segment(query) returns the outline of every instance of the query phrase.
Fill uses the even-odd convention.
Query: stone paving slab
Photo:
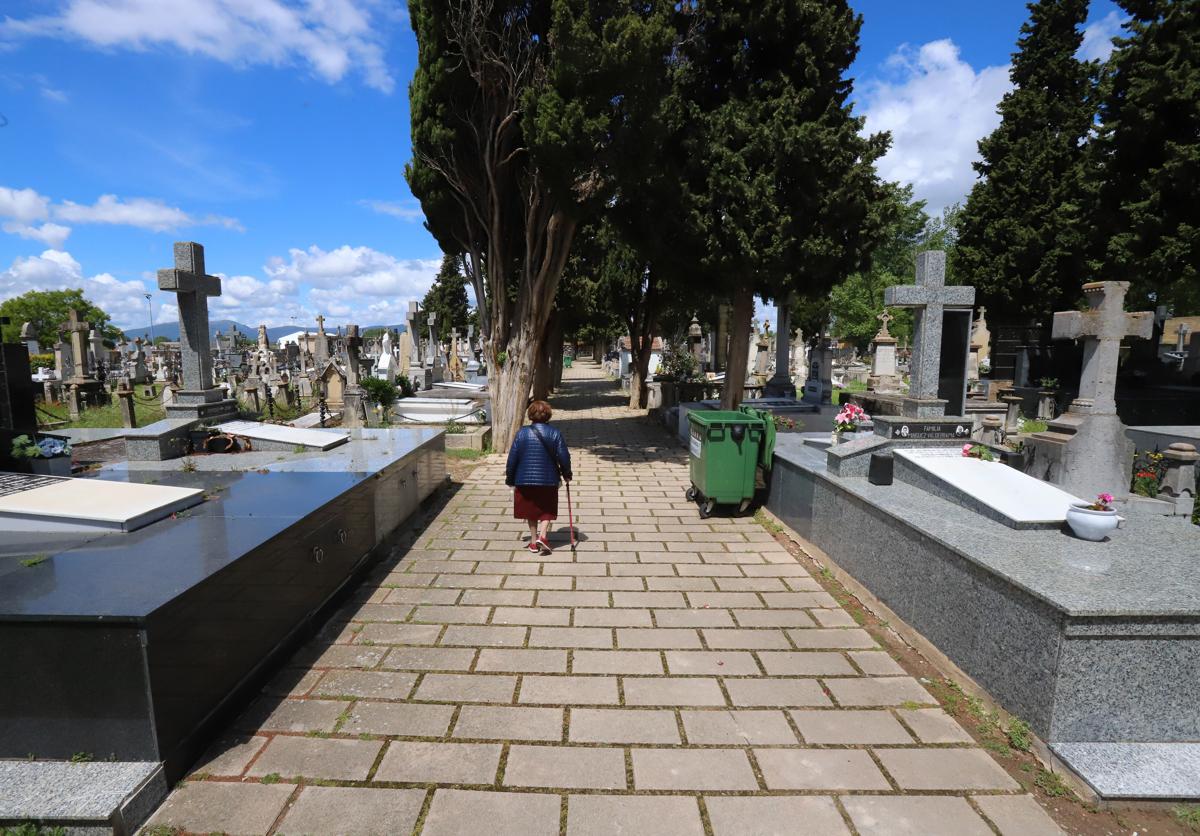
[[[700,518],[683,496],[688,482],[686,453],[637,413],[577,363],[553,419],[571,445],[577,480],[571,487],[582,543],[572,555],[562,519],[553,528],[554,554],[533,556],[524,547],[524,523],[513,519],[501,458],[484,459],[424,530],[412,532],[212,751],[156,814],[155,823],[195,832],[266,833],[408,832],[418,826],[421,834],[700,834],[819,833],[898,834],[1053,833],[1053,822],[1016,784],[769,534],[748,517]]]

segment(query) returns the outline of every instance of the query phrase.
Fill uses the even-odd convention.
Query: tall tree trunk
[[[737,408],[741,403],[746,380],[747,363],[749,355],[749,339],[751,332],[754,309],[754,295],[752,285],[748,282],[736,289],[732,302],[733,308],[731,315],[731,332],[727,360],[725,382],[721,400],[722,409],[731,410]]]

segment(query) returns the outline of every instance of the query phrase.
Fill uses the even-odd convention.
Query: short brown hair
[[[532,423],[544,423],[549,421],[552,415],[552,410],[550,406],[546,401],[540,400],[535,400],[529,406],[527,412],[527,416]]]

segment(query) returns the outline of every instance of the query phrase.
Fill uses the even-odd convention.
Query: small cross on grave
[[[180,355],[184,391],[197,392],[213,389],[212,365],[207,297],[221,295],[220,278],[205,273],[204,250],[200,244],[192,242],[177,242],[174,246],[174,268],[158,270],[158,288],[177,294],[180,322]]]
[[[1152,335],[1154,314],[1150,312],[1128,313],[1123,310],[1129,282],[1109,282],[1086,283],[1083,288],[1089,308],[1086,312],[1072,311],[1054,313],[1052,339],[1084,339],[1083,363],[1078,396],[1069,407],[1073,413],[1115,414],[1115,392],[1121,340],[1126,336],[1148,338]]]
[[[916,284],[885,288],[884,302],[886,306],[913,309],[915,315],[909,398],[926,401],[940,399],[947,401],[952,414],[961,414],[965,400],[967,355],[969,348],[970,313],[974,303],[975,289],[969,286],[945,286],[945,251],[930,250],[917,254]],[[962,336],[951,343],[956,347],[961,343],[962,357],[949,357],[944,370],[941,357],[947,313],[956,313],[966,317],[961,324],[955,321],[952,336]]]
[[[891,336],[888,330],[888,324],[896,318],[890,314],[886,308],[885,308],[883,312],[875,317],[881,321],[881,330],[877,333],[876,338],[886,338]]]

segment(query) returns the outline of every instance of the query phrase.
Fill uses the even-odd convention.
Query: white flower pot
[[[1093,510],[1082,505],[1074,505],[1066,512],[1066,521],[1077,537],[1085,540],[1098,542],[1105,540],[1109,533],[1118,527],[1119,519],[1115,510],[1101,511]]]

